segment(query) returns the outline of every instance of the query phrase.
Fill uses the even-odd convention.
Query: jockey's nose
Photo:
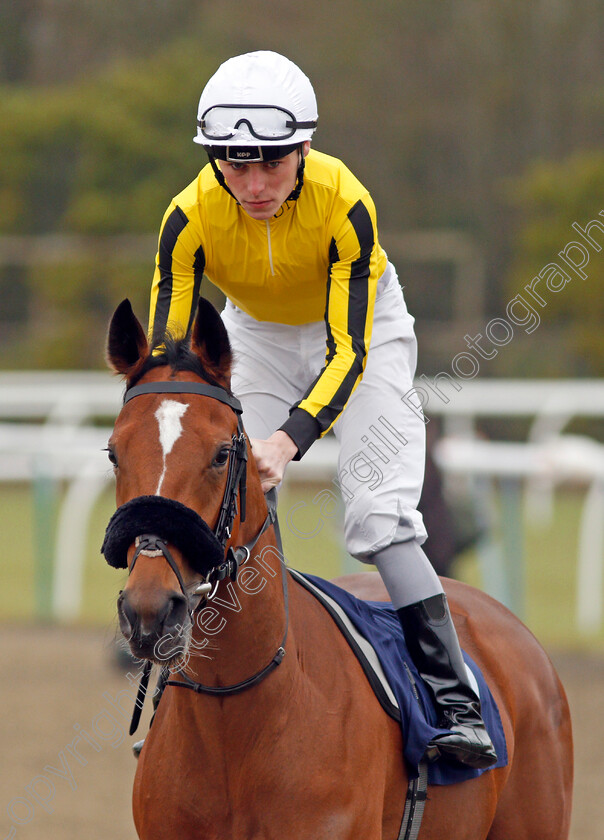
[[[260,195],[264,190],[266,183],[265,175],[262,171],[261,167],[251,165],[248,169],[248,188],[251,194],[255,196]]]

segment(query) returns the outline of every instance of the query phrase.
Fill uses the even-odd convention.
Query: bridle
[[[240,401],[221,387],[204,383],[165,381],[140,384],[127,390],[124,399],[124,405],[138,396],[152,394],[195,394],[210,397],[227,405],[234,411],[237,417],[237,433],[232,435],[225,489],[214,534],[224,553],[232,532],[232,527],[238,511],[238,497],[240,502],[240,521],[244,523],[246,516],[246,487],[247,443],[241,420],[242,408]],[[204,596],[200,602],[215,595],[219,582],[229,576],[236,581],[239,564],[247,560],[251,549],[271,523],[270,510],[261,529],[250,545],[229,548],[224,561],[208,571],[204,582],[197,587],[194,593]],[[176,575],[184,595],[189,602],[189,597],[183,585],[181,576],[178,572]],[[131,571],[138,556],[144,549],[138,547],[130,567]],[[166,557],[173,570],[173,563]]]
[[[242,523],[246,517],[246,471],[248,456],[247,441],[241,420],[242,408],[239,401],[220,386],[195,382],[159,381],[134,386],[125,392],[124,405],[138,396],[153,394],[194,394],[212,398],[229,406],[237,415],[237,432],[232,435],[225,488],[216,524],[213,531],[196,512],[175,500],[160,496],[139,496],[120,506],[109,522],[102,549],[110,565],[125,568],[127,548],[135,541],[135,552],[129,567],[131,573],[140,556],[156,556],[163,555],[175,574],[187,603],[190,617],[207,601],[215,595],[218,584],[227,577],[236,580],[239,566],[246,562],[259,538],[275,520],[273,508],[268,508],[266,517],[258,533],[246,544],[227,547],[238,511]],[[195,559],[202,546],[211,559],[210,567],[193,594],[202,596],[199,603],[193,608],[181,574],[167,546],[170,541],[185,554],[195,569]],[[147,531],[149,518],[159,523],[158,533]]]
[[[131,575],[138,558],[163,556],[175,575],[186,601],[189,616],[193,625],[194,614],[215,596],[220,582],[228,576],[236,582],[239,567],[246,562],[259,539],[275,521],[277,511],[269,505],[264,522],[255,536],[245,544],[227,548],[236,515],[240,512],[240,523],[246,520],[246,472],[248,456],[247,441],[241,419],[242,409],[240,401],[220,386],[197,382],[157,381],[134,386],[125,392],[124,404],[141,395],[156,394],[194,394],[213,398],[229,406],[237,415],[237,432],[232,435],[224,494],[216,525],[213,531],[195,511],[173,500],[158,496],[136,497],[118,508],[108,524],[102,550],[111,566],[126,567],[126,550],[134,541],[135,551],[128,570]],[[282,568],[282,575],[285,615],[285,629],[282,641],[270,662],[250,678],[229,686],[214,687],[195,682],[180,670],[178,680],[167,680],[163,684],[192,689],[196,692],[222,696],[236,694],[259,683],[284,659],[289,619],[286,570]],[[187,557],[196,539],[208,545],[217,562],[213,563],[192,594],[201,596],[194,608],[180,571],[168,547],[168,542],[173,542]],[[147,659],[143,668],[130,729],[131,735],[136,731],[147,689],[152,663]],[[170,537],[146,531],[146,520],[156,513]]]

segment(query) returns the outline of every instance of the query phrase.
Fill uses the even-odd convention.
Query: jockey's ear
[[[129,300],[125,298],[116,309],[111,320],[108,333],[106,355],[108,363],[113,370],[126,376],[131,375],[135,367],[147,356],[149,351],[147,338],[140,323],[134,314]]]
[[[200,358],[205,367],[223,384],[228,388],[230,384],[232,357],[230,345],[226,329],[220,315],[212,304],[200,296],[192,334],[191,348]]]

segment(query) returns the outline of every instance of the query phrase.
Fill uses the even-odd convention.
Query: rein
[[[140,556],[156,557],[162,555],[175,575],[187,603],[190,619],[209,600],[215,596],[219,583],[228,576],[235,582],[239,567],[246,562],[258,540],[276,520],[276,509],[269,504],[267,515],[258,533],[247,544],[226,548],[239,507],[241,523],[246,519],[246,472],[248,456],[246,439],[241,420],[242,408],[240,402],[222,387],[197,382],[158,381],[135,386],[125,391],[124,404],[140,395],[157,394],[195,394],[213,398],[229,406],[237,414],[237,433],[232,436],[225,489],[215,529],[212,533],[205,522],[192,510],[175,501],[161,497],[140,497],[131,500],[117,510],[108,525],[102,550],[111,565],[122,566],[121,553],[124,545],[135,542],[135,552],[129,568],[130,574]],[[192,594],[201,596],[197,605],[193,608],[181,573],[163,537],[151,532],[131,534],[139,528],[142,512],[146,512],[151,505],[151,510],[158,510],[168,529],[167,520],[173,519],[216,543],[210,547],[215,552],[219,545],[220,562],[213,564]],[[193,681],[184,672],[180,672],[181,680],[167,680],[164,684],[191,689],[197,693],[224,696],[237,694],[260,683],[284,658],[289,622],[287,572],[283,567],[282,576],[285,618],[285,629],[281,643],[270,662],[250,678],[229,686],[207,686]],[[147,660],[143,668],[129,732],[133,735],[138,727],[153,662]],[[179,540],[177,527],[171,539],[178,546]]]
[[[285,644],[287,639],[289,622],[287,572],[282,563],[282,581],[285,617],[285,627],[282,641],[273,658],[264,668],[251,677],[229,686],[209,686],[193,681],[183,672],[179,672],[183,680],[167,680],[165,685],[187,688],[199,693],[205,693],[218,696],[227,696],[240,693],[258,684],[276,667],[280,664],[285,655]]]

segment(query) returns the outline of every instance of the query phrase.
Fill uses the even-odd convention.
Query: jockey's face
[[[295,151],[276,161],[252,163],[218,161],[228,187],[247,214],[254,219],[267,220],[276,214],[294,188],[299,162],[299,150]],[[303,145],[303,154],[307,156],[311,143],[306,141]]]

